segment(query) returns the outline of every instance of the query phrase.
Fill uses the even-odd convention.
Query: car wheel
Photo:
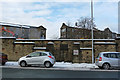
[[[110,69],[110,65],[108,63],[104,63],[106,64],[103,64],[103,69],[107,69],[106,70]]]
[[[20,62],[20,66],[22,67],[26,67],[27,63],[25,61],[21,61],[23,62]]]
[[[50,68],[51,67],[51,63],[49,62],[45,62],[44,66],[47,68]]]

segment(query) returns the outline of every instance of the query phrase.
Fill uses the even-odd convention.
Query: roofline
[[[6,23],[6,22],[0,22],[1,23],[5,24],[5,25],[2,25],[0,24],[0,26],[11,26],[12,27],[15,27],[11,25],[18,25],[18,26],[14,26],[20,28],[20,26],[23,28],[38,28],[41,27],[42,25],[40,26],[21,25],[22,24]],[[22,27],[22,26],[27,26],[27,27]],[[10,24],[12,24],[10,25]],[[46,28],[45,29],[46,29]]]
[[[77,27],[73,26],[75,27],[69,26],[64,23],[62,23],[62,25],[60,29],[62,29],[63,25],[63,24],[67,27],[69,28],[80,29],[90,30],[92,29],[88,29]],[[111,33],[112,32],[113,34],[117,34],[118,33],[114,32],[108,27],[104,28],[104,30],[96,29],[98,28],[93,29],[95,32],[97,30],[103,32],[107,29],[109,29]]]
[[[92,39],[15,39],[17,40],[28,41],[26,40],[35,41],[37,40],[38,41],[92,41]],[[115,41],[115,39],[94,39],[94,41]]]
[[[46,40],[47,41],[82,41],[86,40],[87,41],[91,41],[92,39],[16,39],[17,38],[15,37],[4,37],[0,36],[0,38],[15,38],[15,39],[20,41],[20,40],[23,41],[27,41],[28,40],[33,41],[37,40],[40,41],[38,40],[42,41]],[[93,39],[94,41],[115,41],[115,39]]]
[[[0,39],[16,39],[16,37],[1,37],[0,35]]]

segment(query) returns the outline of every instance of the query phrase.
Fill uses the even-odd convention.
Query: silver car
[[[47,68],[52,67],[55,63],[55,57],[49,52],[35,52],[31,53],[28,55],[20,58],[18,62],[21,67],[24,67],[30,65],[41,65],[41,64],[45,66]]]
[[[96,59],[95,63],[98,67],[102,69],[102,68],[105,69],[109,69],[113,67],[118,67],[119,69],[120,65],[120,52],[103,52],[99,53],[99,54]]]

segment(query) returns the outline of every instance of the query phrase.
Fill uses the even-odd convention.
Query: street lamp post
[[[94,44],[93,38],[94,40],[93,31],[93,0],[91,0],[91,21],[92,25],[91,23],[92,30],[92,34],[91,32],[92,38],[92,65],[94,62],[94,50],[93,47],[94,49],[94,45],[93,42]]]

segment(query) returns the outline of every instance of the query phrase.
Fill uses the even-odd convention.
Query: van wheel
[[[108,63],[104,63],[106,64],[103,64],[103,69],[107,69],[106,70],[110,69],[110,65]]]
[[[46,68],[50,68],[51,67],[51,63],[49,62],[45,62],[44,65]]]
[[[20,62],[20,64],[21,67],[26,67],[27,65],[28,64],[24,61]]]

